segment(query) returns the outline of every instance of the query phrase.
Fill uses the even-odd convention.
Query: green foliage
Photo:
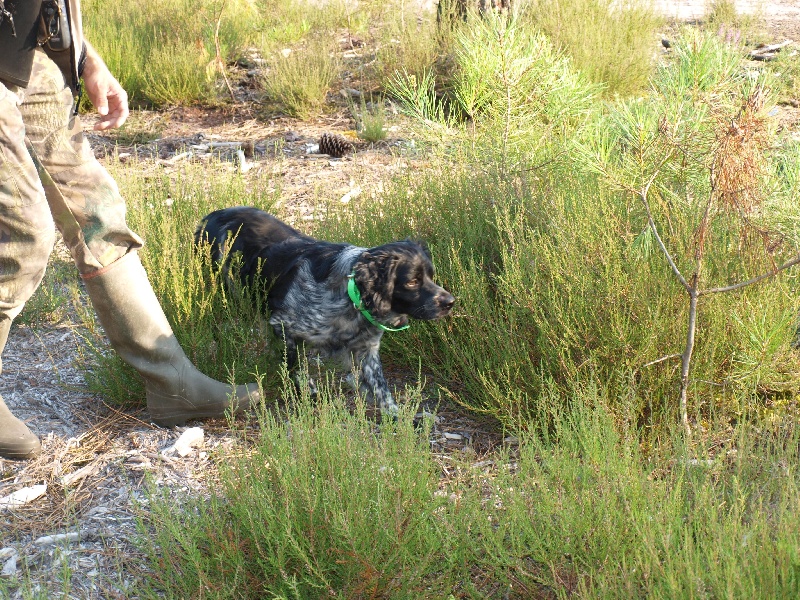
[[[796,105],[800,105],[800,63],[797,56],[790,51],[781,51],[777,56],[775,60],[769,63],[768,67],[770,71],[776,74],[775,81],[776,93],[780,101]]]
[[[215,61],[216,54],[215,35],[218,19],[220,20],[219,43],[223,61],[227,62],[238,56],[245,45],[256,38],[254,26],[257,16],[253,3],[243,0],[204,0],[198,3],[187,0],[167,0],[163,2],[128,3],[110,2],[106,0],[88,0],[83,3],[84,24],[88,37],[128,93],[132,103],[153,106],[215,101],[219,92],[219,74]]]
[[[374,17],[384,24],[376,33],[377,38],[376,43],[377,47],[375,63],[364,74],[367,79],[374,78],[378,84],[384,87],[393,79],[398,72],[405,72],[418,76],[438,66],[445,67],[438,64],[441,57],[447,54],[452,32],[448,30],[442,30],[437,26],[435,13],[431,12],[420,14],[415,10],[412,2],[380,2]]]
[[[798,461],[798,431],[795,425],[770,427],[756,432],[744,424],[709,453],[694,454],[683,446],[675,429],[664,429],[657,451],[645,452],[630,411],[614,417],[607,407],[609,389],[589,386],[570,389],[571,409],[554,388],[546,390],[550,431],[522,437],[514,464],[507,455],[498,454],[493,467],[473,468],[450,456],[446,470],[454,476],[441,480],[428,447],[427,429],[415,430],[406,411],[396,425],[374,428],[359,405],[354,412],[345,408],[342,397],[329,387],[316,407],[295,396],[291,384],[284,391],[291,399],[287,410],[259,415],[259,437],[250,451],[219,456],[223,479],[219,491],[209,498],[182,498],[177,511],[175,498],[152,489],[149,516],[142,521],[140,544],[150,561],[149,580],[140,597],[289,598],[326,597],[485,598],[514,593],[524,597],[633,598],[665,597],[794,597],[800,592],[796,540],[800,479],[790,466]]]
[[[435,150],[447,152],[451,157],[478,163],[486,170],[497,170],[506,174],[530,168],[540,160],[549,160],[555,152],[549,147],[567,135],[574,134],[588,112],[598,90],[571,68],[567,60],[557,54],[547,39],[525,27],[515,17],[491,14],[456,33],[453,55],[455,72],[449,77],[446,103],[437,96],[435,75],[430,71],[419,76],[408,72],[398,73],[389,85],[392,93],[403,102],[405,112],[418,121],[417,134]]]
[[[769,231],[770,247],[751,230],[743,232],[738,216],[716,211],[703,264],[707,286],[724,286],[765,272],[797,252],[797,207],[789,195],[794,187],[791,146],[775,152],[761,145],[771,134],[758,123],[768,102],[745,123],[742,108],[762,87],[736,69],[736,52],[713,38],[689,38],[676,50],[677,58],[658,71],[650,98],[610,105],[580,129],[580,102],[568,102],[574,79],[556,77],[557,67],[547,59],[525,76],[542,83],[535,108],[514,105],[505,114],[491,105],[500,94],[484,94],[477,84],[470,95],[454,89],[453,96],[473,99],[462,105],[482,107],[465,127],[447,117],[430,92],[431,82],[403,87],[409,113],[418,117],[426,140],[462,164],[446,163],[398,182],[379,206],[363,205],[358,213],[325,222],[321,231],[367,243],[415,234],[431,242],[440,278],[459,298],[455,316],[444,322],[418,327],[402,341],[389,337],[384,347],[407,357],[423,352],[456,398],[472,409],[492,414],[510,427],[538,427],[549,399],[541,394],[549,385],[568,386],[578,381],[600,381],[619,388],[619,401],[630,393],[642,419],[675,418],[680,359],[688,317],[685,292],[674,278],[647,223],[647,215],[634,191],[644,187],[658,168],[652,204],[660,232],[682,269],[691,273],[699,223],[714,180],[716,193],[722,193],[722,179],[712,179],[710,173],[747,172],[723,144],[732,118],[753,131],[750,165],[764,165],[747,184],[761,208],[747,217],[756,231]],[[700,417],[710,411],[748,412],[769,396],[797,388],[791,343],[798,306],[793,279],[779,278],[730,295],[703,298],[691,392]],[[576,118],[559,121],[544,116],[564,114],[550,106],[573,106]],[[520,145],[497,143],[509,128],[520,140]],[[764,189],[775,190],[766,198],[755,193]],[[524,164],[542,165],[536,170],[522,170]],[[535,66],[537,54],[525,54]],[[517,168],[503,170],[501,160]],[[586,98],[580,86],[574,97]],[[504,147],[509,155],[496,158]]]
[[[78,272],[70,258],[56,258],[51,260],[45,273],[42,283],[26,303],[21,313],[14,321],[18,323],[34,326],[45,323],[53,323],[61,321],[66,315],[67,308],[78,285]]]
[[[339,65],[329,40],[321,37],[315,37],[308,40],[305,44],[289,49],[288,53],[278,52],[272,58],[263,80],[264,89],[269,99],[280,104],[289,115],[301,118],[307,118],[320,112],[325,103],[326,97],[330,87],[338,74]]]
[[[470,551],[463,543],[453,547],[460,534],[442,527],[456,510],[436,495],[437,469],[428,450],[428,428],[417,431],[407,410],[396,425],[384,425],[378,434],[360,402],[354,412],[344,407],[342,395],[328,382],[312,407],[306,394],[299,398],[288,378],[282,394],[289,399],[287,410],[259,413],[259,439],[251,452],[222,460],[222,493],[206,501],[189,500],[189,510],[176,514],[172,499],[155,497],[154,511],[147,523],[147,545],[154,568],[152,575],[153,593],[167,597],[183,597],[206,593],[218,598],[301,598],[326,596],[416,598],[429,594],[442,598],[453,584],[453,571],[464,567],[462,556]]]
[[[356,128],[358,137],[369,142],[377,142],[385,139],[387,134],[385,129],[386,117],[386,113],[383,102],[383,98],[374,99],[370,94],[370,99],[368,103],[362,93],[358,108],[351,104],[350,109],[357,123]]]
[[[356,8],[346,0],[332,0],[321,3],[311,1],[277,0],[256,0],[252,3],[257,7],[258,15],[259,47],[266,56],[283,47],[297,44],[310,34],[317,35],[323,33],[330,35],[331,31],[349,26],[357,31],[363,29],[368,21],[369,10],[362,7]]]
[[[654,65],[654,41],[662,21],[649,3],[638,0],[627,0],[623,2],[614,2],[610,0],[533,0],[523,16],[531,25],[545,34],[556,46],[570,57],[574,66],[596,83],[603,84],[608,95],[627,95],[642,92],[646,86]]]
[[[575,391],[582,398],[577,407],[554,418],[559,443],[555,446],[541,438],[532,438],[522,445],[518,473],[496,482],[504,509],[498,519],[497,538],[505,543],[496,554],[511,546],[510,555],[529,558],[516,564],[525,584],[534,583],[525,566],[544,564],[565,595],[587,598],[685,598],[703,595],[710,597],[793,597],[800,589],[792,530],[798,525],[797,507],[798,476],[790,470],[775,471],[774,464],[791,464],[797,454],[798,431],[795,425],[758,432],[742,426],[716,454],[696,457],[682,447],[675,432],[662,436],[657,455],[643,455],[636,431],[613,421],[603,406],[603,392],[589,388]]]

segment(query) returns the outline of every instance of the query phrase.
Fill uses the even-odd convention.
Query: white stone
[[[19,556],[15,553],[4,562],[2,570],[0,570],[0,577],[11,578],[16,575],[17,567],[17,556]]]
[[[37,538],[34,542],[34,545],[42,547],[55,545],[59,543],[65,543],[74,542],[80,540],[80,534],[77,532],[68,532],[70,533],[48,535]]]
[[[192,451],[192,449],[203,445],[204,441],[204,430],[200,427],[192,427],[183,432],[174,445],[175,452],[182,457],[189,455]]]

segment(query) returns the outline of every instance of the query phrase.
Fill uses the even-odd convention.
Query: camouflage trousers
[[[73,96],[59,68],[41,51],[37,50],[30,82],[26,89],[0,83],[0,317],[14,318],[39,285],[55,242],[55,226],[59,230],[80,273],[85,276],[103,269],[130,251],[141,247],[142,239],[129,229],[125,221],[126,208],[115,181],[96,159],[83,133],[80,119],[73,114]]]

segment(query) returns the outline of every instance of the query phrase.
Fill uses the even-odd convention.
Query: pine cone
[[[341,158],[345,153],[353,152],[355,148],[352,143],[342,136],[337,134],[323,133],[319,141],[319,153],[328,155],[335,158]]]

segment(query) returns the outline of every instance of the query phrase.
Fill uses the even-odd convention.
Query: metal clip
[[[54,36],[57,37],[60,31],[61,11],[59,3],[54,0],[44,0],[41,7],[40,16],[40,22],[39,33],[37,37],[37,43],[42,46],[49,42]]]
[[[13,15],[6,9],[4,0],[0,0],[0,25],[5,20],[10,24],[12,37],[16,37],[16,33]]]

